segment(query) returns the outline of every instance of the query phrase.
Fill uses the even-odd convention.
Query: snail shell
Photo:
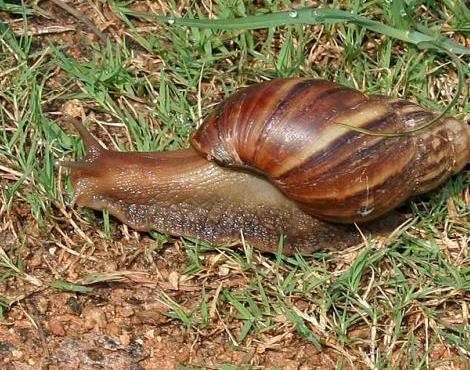
[[[396,207],[409,197],[429,191],[463,168],[470,158],[470,128],[449,117],[445,117],[430,129],[419,133],[396,137],[370,135],[340,124],[376,132],[404,132],[423,125],[435,117],[433,113],[410,101],[368,95],[328,81],[298,78],[289,78],[270,81],[249,87],[234,94],[217,107],[193,137],[192,144],[197,150],[224,166],[244,168],[264,175],[288,197],[294,200],[309,214],[322,219],[340,223],[361,222],[375,219]]]

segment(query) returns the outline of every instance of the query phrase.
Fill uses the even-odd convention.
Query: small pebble
[[[76,315],[80,315],[82,313],[83,307],[82,305],[77,298],[72,296],[67,300],[67,304],[71,312]]]
[[[11,352],[13,357],[16,359],[18,359],[22,357],[23,353],[22,351],[18,350],[12,350]]]
[[[50,320],[48,324],[48,327],[51,333],[56,336],[61,336],[61,337],[66,335],[66,332],[63,326],[60,322],[54,320]]]
[[[42,314],[44,314],[47,312],[49,304],[49,300],[47,298],[43,297],[40,297],[37,303],[37,307],[38,311]]]
[[[119,315],[126,318],[134,315],[134,311],[131,307],[125,306],[123,307],[118,307],[116,311],[117,311],[118,315]]]
[[[122,334],[122,330],[121,329],[117,324],[113,323],[109,323],[106,327],[105,332],[109,335],[114,336],[118,336]]]
[[[169,274],[168,279],[171,286],[174,290],[178,290],[179,288],[179,275],[177,271],[173,271]]]
[[[105,313],[99,308],[95,307],[87,307],[83,310],[82,315],[85,320],[85,326],[86,328],[91,329],[98,325],[99,328],[103,328],[107,325],[107,321]]]
[[[130,335],[126,333],[119,336],[119,338],[123,346],[128,346],[131,340],[131,335]]]

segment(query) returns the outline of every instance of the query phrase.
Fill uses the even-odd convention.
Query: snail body
[[[177,236],[188,236],[213,243],[234,244],[243,239],[263,251],[276,251],[282,236],[285,253],[300,252],[309,253],[319,249],[337,250],[359,242],[361,237],[353,223],[364,223],[364,229],[375,233],[388,223],[383,217],[410,197],[429,191],[463,168],[470,160],[470,127],[446,116],[434,126],[417,134],[393,137],[364,134],[363,129],[375,132],[405,132],[429,122],[435,115],[416,104],[404,100],[368,95],[327,81],[297,78],[273,80],[242,89],[221,103],[208,117],[191,139],[192,148],[166,153],[127,153],[105,150],[80,123],[75,123],[87,147],[87,153],[81,161],[64,163],[71,168],[76,204],[96,209],[108,209],[111,214],[137,230],[146,231],[151,229]]]

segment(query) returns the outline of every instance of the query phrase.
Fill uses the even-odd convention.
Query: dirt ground
[[[185,280],[183,273],[188,264],[187,255],[180,250],[179,245],[166,247],[153,254],[147,253],[155,241],[144,235],[139,239],[122,237],[123,227],[114,227],[112,241],[105,245],[100,234],[90,228],[87,232],[93,243],[83,242],[81,237],[68,230],[63,230],[73,237],[69,241],[81,254],[76,256],[50,243],[51,238],[29,228],[34,222],[26,206],[15,210],[11,220],[17,231],[29,229],[21,258],[26,264],[23,268],[38,280],[31,284],[23,279],[9,279],[0,286],[0,295],[11,297],[17,295],[17,302],[0,323],[0,349],[2,369],[32,369],[37,367],[52,369],[95,369],[99,368],[130,369],[172,369],[179,364],[191,363],[194,368],[217,368],[219,364],[246,365],[292,369],[321,369],[334,367],[340,357],[337,348],[327,348],[319,351],[291,329],[273,336],[267,331],[265,343],[258,338],[240,347],[230,341],[227,330],[236,336],[240,331],[240,323],[236,321],[210,327],[207,331],[191,331],[165,315],[169,309],[160,298],[165,294],[188,311],[201,301],[202,286],[212,301],[222,286],[243,287],[249,277],[236,274],[225,277],[221,257],[210,253],[206,256],[207,271],[198,278]],[[82,282],[104,267],[106,271],[96,278],[107,281],[95,284],[91,294],[58,291],[46,285],[53,280],[55,274],[70,281]],[[0,235],[0,239],[5,249],[16,246],[15,237],[4,230]]]
[[[331,351],[318,352],[313,346],[298,340],[291,334],[283,341],[282,348],[265,349],[262,344],[249,346],[237,347],[230,345],[223,329],[196,335],[188,335],[185,329],[168,321],[163,314],[166,308],[152,298],[156,288],[137,287],[133,288],[126,284],[115,284],[100,289],[94,297],[83,297],[67,293],[34,294],[9,313],[0,333],[0,351],[3,357],[3,368],[26,369],[48,365],[48,369],[103,368],[128,369],[173,369],[178,364],[190,363],[197,367],[209,368],[222,363],[249,365],[256,356],[256,363],[265,367],[280,367],[288,369],[332,368],[336,363],[337,355]]]

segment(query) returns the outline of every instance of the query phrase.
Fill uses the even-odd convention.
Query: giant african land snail
[[[320,249],[340,249],[360,241],[356,228],[350,224],[375,220],[399,205],[408,198],[435,188],[451,175],[461,170],[470,160],[470,127],[449,117],[419,134],[396,137],[372,136],[337,123],[341,123],[376,132],[402,132],[424,124],[434,117],[432,113],[409,101],[367,95],[327,81],[298,78],[290,78],[261,83],[241,90],[222,102],[194,135],[190,149],[162,153],[120,152],[105,150],[79,123],[75,123],[85,143],[87,154],[81,161],[62,163],[71,168],[76,204],[99,210],[106,209],[113,215],[136,230],[145,231],[151,229],[177,236],[183,235],[214,243],[232,244],[239,241],[242,233],[245,241],[264,251],[276,251],[282,235],[285,253],[297,251],[307,253]]]

